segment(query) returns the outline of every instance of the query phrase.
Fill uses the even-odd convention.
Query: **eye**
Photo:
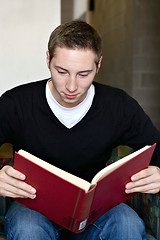
[[[88,73],[79,73],[79,76],[82,77],[86,77],[90,74]]]
[[[68,73],[66,71],[58,70],[57,71],[58,73],[64,75]]]

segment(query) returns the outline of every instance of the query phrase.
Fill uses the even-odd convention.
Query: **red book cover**
[[[18,153],[15,153],[14,168],[25,174],[27,176],[25,181],[37,190],[37,195],[35,199],[23,199],[19,198],[15,200],[24,205],[43,214],[51,220],[67,229],[77,233],[85,229],[85,227],[98,218],[108,210],[129,198],[134,194],[125,194],[125,185],[129,182],[132,175],[143,169],[148,167],[150,161],[156,145],[155,143],[146,150],[119,166],[114,170],[96,182],[90,183],[80,179],[86,183],[86,187],[82,187],[78,186],[69,180],[73,175],[69,173],[69,178],[65,179],[61,176],[48,170]],[[104,169],[107,170],[114,163]],[[45,163],[51,168],[51,164]],[[41,161],[43,160],[37,159]]]
[[[145,151],[132,158],[128,161],[98,181],[97,184],[95,191],[93,200],[90,211],[90,215],[87,223],[88,225],[92,222],[98,218],[110,209],[119,204],[126,201],[128,199],[136,193],[129,194],[125,194],[125,185],[131,180],[131,176],[140,171],[148,167],[149,164],[156,145],[155,143],[154,145],[149,148]]]
[[[23,198],[15,198],[15,200],[24,205],[43,214],[51,220],[56,223],[74,232],[78,232],[82,230],[83,220],[87,218],[89,214],[90,207],[92,202],[94,189],[87,192],[79,187],[41,167],[19,154],[15,152],[14,164],[14,168],[25,174],[27,176],[25,182],[33,186],[37,190],[37,195],[35,199]],[[78,209],[83,205],[83,210]],[[83,203],[85,199],[85,204]],[[76,213],[79,212],[79,215]]]

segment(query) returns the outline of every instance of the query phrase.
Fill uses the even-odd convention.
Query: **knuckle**
[[[5,165],[3,168],[3,169],[5,172],[8,171],[9,167],[10,168],[12,167],[8,165]]]
[[[15,195],[18,195],[19,194],[19,190],[17,189],[15,189],[14,192]]]
[[[1,183],[5,182],[6,176],[5,172],[0,171],[0,183]]]
[[[0,175],[0,188],[1,186],[1,185],[4,181],[5,183],[5,176],[4,175]]]
[[[159,188],[156,188],[152,190],[152,193],[155,194],[159,192]]]
[[[18,195],[22,192],[21,191],[18,187],[15,187],[13,193],[13,194],[17,196]]]
[[[156,167],[152,167],[152,171],[155,173],[159,173],[159,168],[155,166]]]
[[[155,188],[155,193],[159,193],[160,189],[158,187],[156,190]]]
[[[12,171],[13,168],[11,166],[7,166],[6,169],[6,173],[7,175],[11,175]]]
[[[0,185],[0,196],[4,196],[4,193],[3,188],[2,190]]]
[[[145,186],[144,188],[144,192],[147,192],[148,190],[148,186]]]
[[[0,196],[5,197],[6,197],[5,192],[4,191],[0,191]]]
[[[10,175],[10,170],[12,167],[7,165],[3,167],[0,172],[0,176],[3,175],[1,176],[6,175]]]
[[[152,166],[151,168],[153,173],[157,173],[160,174],[160,169],[156,166]]]

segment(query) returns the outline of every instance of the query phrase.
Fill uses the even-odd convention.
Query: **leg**
[[[145,227],[143,222],[133,210],[125,204],[124,205],[123,203],[119,205],[110,210],[98,219],[92,224],[89,225],[83,233],[75,234],[71,233],[72,237],[71,239],[76,240],[129,240],[142,240],[145,236]]]
[[[54,224],[44,216],[41,214],[35,211],[31,210],[16,202],[13,202],[8,211],[5,218],[5,227],[7,238],[7,240],[25,240],[23,239],[34,240],[36,239],[41,240],[58,240],[59,238],[59,230],[62,229],[61,227],[55,224]]]

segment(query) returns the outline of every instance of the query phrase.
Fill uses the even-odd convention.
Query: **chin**
[[[72,108],[76,106],[81,102],[77,101],[64,101],[63,104],[63,106],[68,108]]]

